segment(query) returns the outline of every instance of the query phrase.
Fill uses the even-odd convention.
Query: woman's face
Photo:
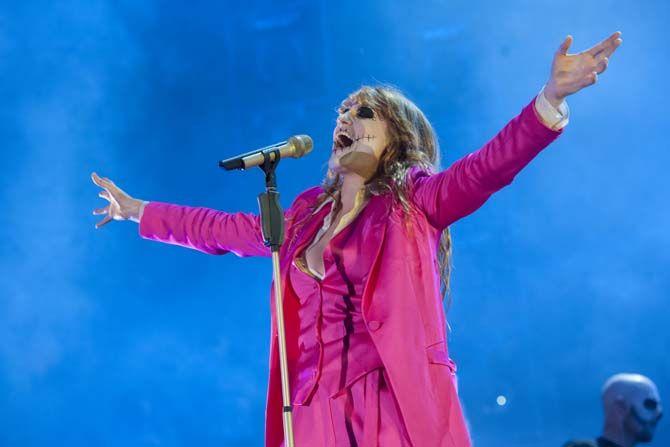
[[[378,112],[367,106],[360,104],[355,100],[349,99],[342,104],[333,134],[333,142],[332,151],[329,161],[329,169],[336,173],[344,174],[349,173],[356,173],[367,180],[375,173],[381,156],[389,142],[387,123],[382,118]]]

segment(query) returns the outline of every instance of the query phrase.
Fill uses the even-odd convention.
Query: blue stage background
[[[337,104],[361,84],[388,82],[400,87],[424,110],[440,135],[444,167],[486,142],[536,94],[547,79],[553,53],[568,33],[576,38],[571,52],[580,51],[620,29],[625,40],[597,85],[568,99],[572,119],[563,136],[548,148],[510,185],[474,214],[453,225],[454,260],[451,352],[459,367],[460,392],[477,447],[559,446],[569,438],[597,435],[601,427],[600,386],[609,375],[622,371],[642,372],[655,380],[667,401],[670,390],[669,355],[670,227],[667,130],[669,122],[667,27],[670,11],[668,1],[429,1],[416,3],[375,1],[140,2],[95,0],[4,2],[0,4],[0,142],[2,150],[0,203],[0,446],[262,446],[269,333],[269,259],[218,257],[141,240],[134,222],[113,222],[96,232],[91,209],[104,205],[88,175],[93,171],[109,177],[134,197],[234,211],[256,211],[256,195],[263,187],[261,171],[225,173],[217,168],[217,160],[301,133],[313,135],[316,150],[304,159],[282,163],[279,176],[283,205],[324,177]],[[670,445],[670,428],[664,419],[652,446]],[[498,395],[506,396],[506,406],[495,403]]]

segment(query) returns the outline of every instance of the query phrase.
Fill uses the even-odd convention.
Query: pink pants
[[[394,396],[388,385],[388,376],[383,368],[379,368],[365,374],[336,396],[332,397],[318,386],[308,406],[294,406],[293,415],[294,438],[296,447],[379,447],[412,447]]]

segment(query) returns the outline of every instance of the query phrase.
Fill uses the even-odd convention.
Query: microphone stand
[[[265,173],[266,192],[259,194],[258,199],[263,237],[265,245],[271,248],[273,268],[273,274],[275,298],[275,308],[278,336],[283,405],[282,409],[285,447],[295,447],[293,434],[292,413],[292,406],[290,400],[289,382],[284,321],[283,302],[279,258],[279,251],[284,239],[284,218],[277,189],[275,170],[281,159],[279,149],[263,153],[263,163],[259,166]],[[274,154],[274,161],[270,158],[270,153]]]

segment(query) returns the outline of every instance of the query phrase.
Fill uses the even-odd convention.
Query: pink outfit
[[[492,139],[480,149],[462,158],[443,171],[432,175],[415,168],[411,169],[407,179],[413,211],[406,216],[389,194],[373,196],[358,216],[334,238],[324,254],[324,265],[327,271],[320,288],[311,283],[304,273],[295,271],[293,261],[313,237],[322,217],[313,215],[315,202],[323,190],[318,186],[301,193],[286,211],[286,241],[280,251],[280,265],[283,288],[288,362],[297,401],[313,405],[313,410],[305,415],[305,405],[296,407],[296,420],[323,425],[331,424],[335,432],[351,424],[356,440],[375,435],[383,447],[402,446],[400,440],[385,441],[390,423],[395,434],[405,431],[413,446],[466,447],[471,445],[455,386],[455,367],[448,354],[445,316],[439,291],[437,252],[440,235],[448,225],[478,209],[493,193],[510,184],[518,172],[561,133],[542,125],[531,102]],[[189,247],[213,254],[232,252],[240,256],[270,256],[269,249],[263,243],[258,217],[248,213],[233,213],[152,202],[146,206],[140,225],[140,234],[146,238]],[[266,447],[279,447],[283,440],[281,387],[273,295],[272,306],[270,368],[266,420]],[[366,348],[359,358],[370,363],[352,368],[351,354],[345,371],[343,358],[345,335],[331,352],[322,338],[337,340],[343,328],[345,334],[351,331],[349,353],[360,343]],[[350,401],[324,405],[343,385],[351,394]],[[344,306],[333,298],[342,295],[345,277],[353,284],[353,292],[347,288],[351,301]],[[314,390],[309,374],[316,368],[319,383]],[[301,436],[312,428],[302,423],[295,430]],[[318,312],[307,310],[320,303],[322,317],[317,319]],[[324,439],[312,445],[341,445]],[[316,346],[322,347],[321,362],[316,362]],[[380,422],[374,431],[368,422],[375,418]],[[346,266],[345,276],[336,267],[340,264]],[[319,429],[321,433],[328,433],[328,427]],[[379,396],[371,402],[368,395]]]
[[[290,286],[300,301],[298,312],[300,324],[298,339],[299,352],[296,370],[291,373],[292,404],[296,405],[294,411],[295,443],[300,446],[344,446],[375,447],[379,445],[410,445],[403,422],[383,370],[383,364],[365,325],[361,311],[362,293],[369,270],[374,259],[364,248],[365,244],[361,237],[366,218],[364,209],[353,221],[331,239],[323,254],[325,273],[322,281],[298,267],[295,260],[289,270]],[[305,232],[309,235],[296,250],[296,257],[300,258],[303,252],[316,235],[317,230],[332,207],[332,202],[316,213],[306,225]]]

